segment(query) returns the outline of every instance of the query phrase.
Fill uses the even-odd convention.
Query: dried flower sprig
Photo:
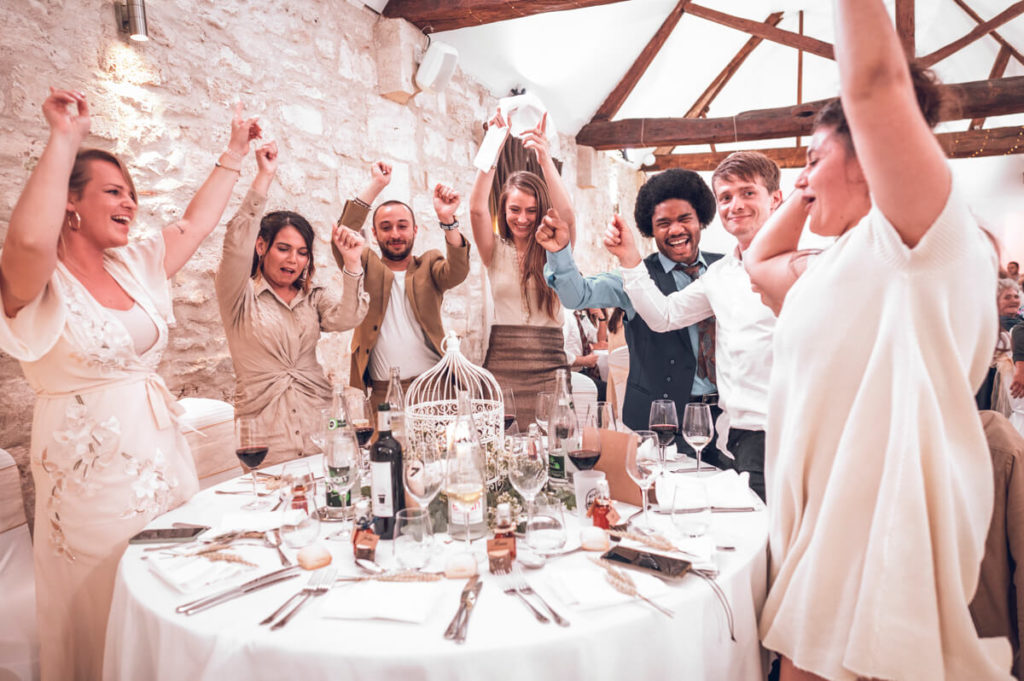
[[[669,617],[673,617],[674,613],[669,609],[656,603],[640,593],[632,577],[613,565],[605,559],[591,557],[590,560],[605,570],[605,576],[610,585],[621,593],[630,597],[637,598],[642,600],[664,614]]]
[[[238,555],[222,551],[215,552],[210,552],[203,554],[203,558],[213,562],[217,562],[220,561],[244,565],[250,567],[258,567],[258,565],[245,559]]]
[[[657,550],[666,551],[672,551],[676,550],[675,545],[669,540],[663,536],[658,534],[650,535],[644,535],[631,531],[609,530],[608,532],[610,536],[616,537],[622,539],[626,539],[640,543]]]

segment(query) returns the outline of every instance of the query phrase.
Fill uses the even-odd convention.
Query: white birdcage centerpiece
[[[486,457],[488,482],[493,485],[501,477],[504,428],[504,405],[500,386],[490,372],[471,363],[460,351],[460,341],[454,332],[449,331],[442,343],[443,358],[436,365],[413,381],[406,395],[405,424],[408,447],[413,449],[422,443],[446,451],[449,443],[448,439],[458,411],[457,395],[460,390],[468,390],[472,411],[473,421]]]

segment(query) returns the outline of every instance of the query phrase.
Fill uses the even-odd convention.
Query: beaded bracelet
[[[235,172],[236,173],[241,174],[241,169],[228,166],[223,164],[219,160],[215,162],[215,167]]]

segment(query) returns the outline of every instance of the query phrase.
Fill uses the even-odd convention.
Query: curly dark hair
[[[645,237],[653,237],[653,214],[657,205],[669,199],[680,199],[689,202],[695,211],[702,229],[708,225],[715,216],[716,204],[714,194],[697,172],[683,169],[669,169],[650,178],[640,189],[637,195],[634,216],[637,229]]]
[[[922,114],[929,126],[933,128],[944,118],[946,113],[958,108],[959,104],[952,95],[942,90],[940,82],[933,71],[912,60],[908,65],[916,98]],[[839,97],[827,102],[817,113],[813,125],[814,130],[824,127],[832,127],[843,140],[848,150],[855,153],[855,149],[848,123]]]
[[[313,254],[313,246],[315,238],[315,233],[313,228],[306,218],[299,214],[291,211],[272,211],[262,217],[258,236],[266,242],[268,251],[273,244],[279,232],[285,227],[290,226],[297,230],[302,238],[309,253],[307,265],[304,272],[299,276],[293,284],[294,288],[308,292],[315,269]],[[251,276],[256,277],[257,273],[262,274],[263,258],[254,248],[251,272]]]

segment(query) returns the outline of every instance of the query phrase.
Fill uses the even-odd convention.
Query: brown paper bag
[[[625,433],[607,430],[601,430],[601,456],[594,470],[605,472],[611,495],[614,500],[620,501],[640,507],[642,503],[642,497],[640,488],[629,476],[626,470],[626,460],[627,452],[636,448],[636,436],[632,433]],[[654,486],[652,485],[649,494],[649,502],[654,503]]]

